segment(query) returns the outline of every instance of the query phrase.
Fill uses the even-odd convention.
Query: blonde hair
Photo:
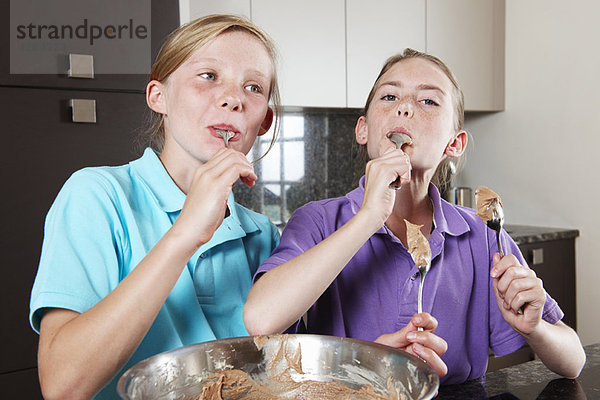
[[[237,31],[245,32],[253,36],[263,44],[271,59],[273,73],[270,84],[270,90],[268,97],[274,110],[274,131],[270,146],[265,154],[271,149],[277,138],[281,108],[279,88],[277,82],[276,64],[277,54],[274,42],[266,33],[244,17],[232,15],[220,15],[216,14],[197,19],[181,26],[170,34],[161,48],[150,72],[149,81],[154,80],[163,82],[197,50],[224,32]],[[151,117],[150,126],[145,133],[147,144],[158,152],[162,151],[164,144],[164,115],[151,111]]]
[[[456,79],[451,71],[445,63],[440,59],[432,55],[409,48],[406,48],[403,52],[388,58],[378,76],[368,96],[363,113],[366,118],[366,116],[377,89],[378,89],[382,76],[396,64],[404,60],[417,58],[426,60],[436,65],[449,79],[453,86],[453,99],[455,115],[454,122],[454,128],[456,132],[463,130],[464,120],[464,96]],[[440,187],[447,185],[450,181],[452,175],[458,172],[464,163],[464,153],[460,157],[454,158],[446,157],[438,166],[431,181],[437,186]],[[363,144],[362,151],[366,153]]]

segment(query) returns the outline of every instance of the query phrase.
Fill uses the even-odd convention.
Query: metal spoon
[[[504,253],[501,244],[500,237],[500,233],[503,227],[504,221],[504,216],[503,209],[498,199],[493,199],[489,206],[492,212],[492,217],[486,221],[487,226],[496,232],[497,243],[499,252],[501,257],[504,257]]]
[[[225,147],[229,147],[228,146],[229,139],[235,135],[235,133],[231,131],[227,130],[223,130],[217,129],[216,132],[222,137],[224,141]]]
[[[425,238],[420,229],[424,226],[411,223],[405,219],[405,223],[407,228],[407,249],[409,252],[419,271],[420,279],[418,289],[418,299],[417,308],[419,314],[423,312],[422,302],[423,292],[423,286],[426,275],[430,269],[431,261],[431,251],[428,240]],[[422,328],[418,328],[419,332],[423,330]]]
[[[420,278],[418,290],[418,313],[422,313],[423,312],[422,308],[422,304],[423,284],[425,279],[425,275],[426,275],[430,268],[430,263],[425,264],[427,265],[423,265],[418,267]],[[423,327],[418,327],[417,331],[423,331]]]
[[[406,144],[411,145],[413,140],[407,135],[403,133],[392,132],[385,135],[388,139],[395,143],[397,149],[401,149],[402,145]],[[399,190],[401,187],[401,180],[399,176],[395,181],[391,183],[389,187],[395,190]]]
[[[486,222],[487,226],[496,232],[497,244],[500,256],[504,258],[504,252],[501,245],[500,237],[500,233],[503,227],[504,223],[504,217],[503,208],[498,199],[494,199],[490,204],[490,208],[492,212],[492,217]],[[524,312],[525,304],[516,312],[522,315]]]

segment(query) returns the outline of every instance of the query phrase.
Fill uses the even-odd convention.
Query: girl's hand
[[[400,177],[402,186],[410,181],[410,175],[411,167],[410,160],[406,154],[400,149],[394,149],[388,151],[381,156],[368,162],[366,167],[365,178],[365,193],[361,209],[370,213],[373,220],[379,222],[383,225],[390,215],[394,204],[396,193],[395,189],[390,189],[390,184]]]
[[[447,375],[447,366],[440,357],[447,351],[447,342],[440,337],[434,334],[434,332],[438,325],[437,320],[428,313],[421,313],[419,314],[414,314],[409,323],[399,331],[389,334],[380,335],[374,342],[397,348],[408,352],[422,359],[433,368],[440,377]],[[423,328],[423,331],[418,331],[419,326]]]
[[[516,330],[522,334],[527,335],[532,333],[540,323],[547,294],[543,288],[541,279],[537,278],[533,270],[521,266],[514,255],[509,254],[501,258],[497,252],[493,257],[493,267],[490,274],[493,279],[493,285],[498,306],[505,320]]]
[[[241,152],[223,147],[209,161],[198,168],[195,173],[181,213],[174,225],[184,236],[194,242],[195,247],[199,247],[210,240],[216,230],[223,221],[227,205],[227,199],[235,182],[239,179],[249,186],[253,186],[257,178],[252,165]]]

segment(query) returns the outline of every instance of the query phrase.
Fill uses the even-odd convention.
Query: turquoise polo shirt
[[[114,289],[124,277],[128,275],[172,225],[180,213],[186,197],[170,177],[154,151],[147,148],[142,157],[123,166],[86,168],[76,172],[69,178],[59,193],[47,215],[39,269],[33,286],[30,305],[30,324],[38,333],[44,308],[63,308],[82,313],[92,307]],[[185,345],[222,338],[248,335],[242,320],[242,312],[251,284],[251,279],[261,262],[266,259],[279,242],[279,234],[276,227],[264,216],[235,203],[231,194],[227,200],[230,212],[209,242],[205,244],[192,256],[144,339],[127,364],[96,398],[116,398],[116,383],[123,372],[132,365],[147,357]]]

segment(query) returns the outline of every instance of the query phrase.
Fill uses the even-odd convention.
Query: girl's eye
[[[420,101],[422,102],[420,103],[426,104],[424,105],[437,106],[438,104],[438,103],[430,99],[424,99]]]
[[[393,101],[397,100],[397,97],[393,95],[389,94],[382,96],[382,98],[381,99],[385,101]]]
[[[253,93],[262,93],[262,88],[258,85],[252,84],[245,86],[245,89]]]
[[[214,81],[216,79],[216,75],[213,73],[212,73],[206,72],[208,73],[203,73],[199,75],[201,77],[205,79]]]

